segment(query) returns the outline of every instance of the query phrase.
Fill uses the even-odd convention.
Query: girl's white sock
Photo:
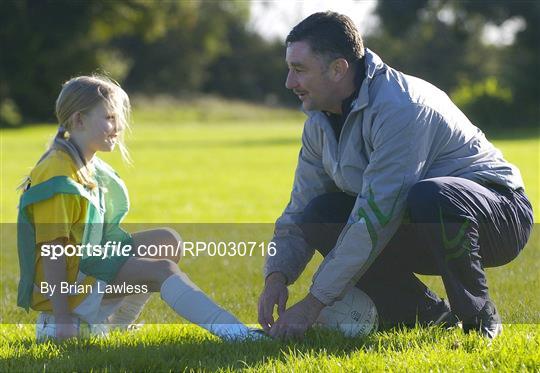
[[[116,311],[109,317],[108,322],[110,327],[113,328],[126,329],[137,320],[150,297],[152,293],[142,293],[130,295],[125,297],[120,305]]]
[[[161,287],[161,298],[178,314],[191,322],[203,327],[211,333],[225,340],[239,340],[249,338],[250,329],[231,314],[219,306],[213,301],[183,273],[171,275],[171,276],[164,281]]]

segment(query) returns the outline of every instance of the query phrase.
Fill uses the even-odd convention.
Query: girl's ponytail
[[[122,157],[127,163],[131,163],[130,156],[124,141],[125,130],[129,130],[129,119],[131,111],[129,98],[117,82],[105,76],[98,75],[82,76],[71,79],[64,84],[56,102],[56,114],[59,124],[58,131],[46,152],[42,155],[37,164],[41,163],[53,150],[60,150],[65,152],[71,157],[77,168],[77,174],[82,184],[91,189],[96,188],[96,183],[93,177],[93,172],[87,164],[77,144],[70,139],[70,132],[73,116],[77,113],[87,113],[99,103],[103,103],[115,113],[116,122],[119,127],[118,144]],[[28,175],[17,189],[26,190],[30,185],[31,181]]]

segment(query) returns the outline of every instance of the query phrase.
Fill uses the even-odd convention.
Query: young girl
[[[203,327],[221,338],[236,340],[257,337],[257,335],[211,300],[178,269],[180,254],[161,257],[143,257],[136,249],[142,245],[171,245],[176,248],[181,243],[179,235],[172,229],[156,229],[129,234],[118,226],[130,207],[125,185],[112,168],[96,156],[98,151],[109,152],[118,146],[124,159],[130,160],[122,136],[128,127],[130,108],[129,98],[116,82],[102,76],[81,76],[70,80],[64,84],[56,103],[56,114],[59,124],[58,132],[49,148],[40,159],[23,185],[18,218],[18,247],[21,275],[18,296],[18,305],[26,309],[41,311],[37,324],[37,339],[41,340],[52,337],[59,340],[83,334],[81,325],[90,326],[90,331],[105,333],[96,326],[107,324],[125,326],[135,321],[152,292],[160,292],[162,298],[177,314]],[[93,256],[92,252],[67,250],[74,245],[105,247],[107,242],[132,249],[128,253],[112,252],[110,257]],[[122,285],[121,289],[131,289],[132,293],[103,293],[107,285]],[[60,255],[57,259],[52,254],[55,248],[65,248],[70,255]]]

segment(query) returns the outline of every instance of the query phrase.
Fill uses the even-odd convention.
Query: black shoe
[[[441,326],[444,328],[450,328],[458,326],[459,321],[455,314],[451,310],[450,306],[446,300],[442,299],[442,300],[423,311],[418,315],[418,319],[417,323],[421,326]]]
[[[463,329],[465,333],[469,333],[471,331],[476,331],[486,338],[493,339],[502,333],[502,320],[494,304],[489,299],[480,312],[475,316],[467,321],[463,321]]]
[[[416,315],[409,315],[409,317],[398,320],[386,317],[382,317],[379,313],[379,330],[383,331],[386,330],[390,330],[396,328],[414,328],[417,326],[423,327],[434,326],[439,326],[448,329],[459,326],[459,320],[456,315],[452,312],[448,303],[446,300],[439,300],[438,302],[416,313]]]

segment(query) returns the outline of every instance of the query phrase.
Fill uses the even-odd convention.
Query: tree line
[[[248,27],[249,3],[243,0],[205,1],[88,0],[84,1],[60,0],[3,0],[0,4],[0,126],[19,126],[28,122],[53,120],[53,106],[62,82],[73,76],[98,71],[106,72],[121,83],[130,94],[185,96],[197,94],[209,94],[279,105],[298,105],[296,97],[284,88],[286,72],[283,41],[267,41]],[[444,89],[473,121],[483,128],[509,126],[539,126],[539,48],[540,2],[499,0],[467,2],[448,0],[410,0],[406,1],[379,1],[375,11],[380,20],[379,27],[364,38],[366,46],[377,52],[390,65],[412,75],[421,77]],[[497,26],[515,18],[524,24],[512,43],[485,44],[481,37],[484,26],[489,23]]]

